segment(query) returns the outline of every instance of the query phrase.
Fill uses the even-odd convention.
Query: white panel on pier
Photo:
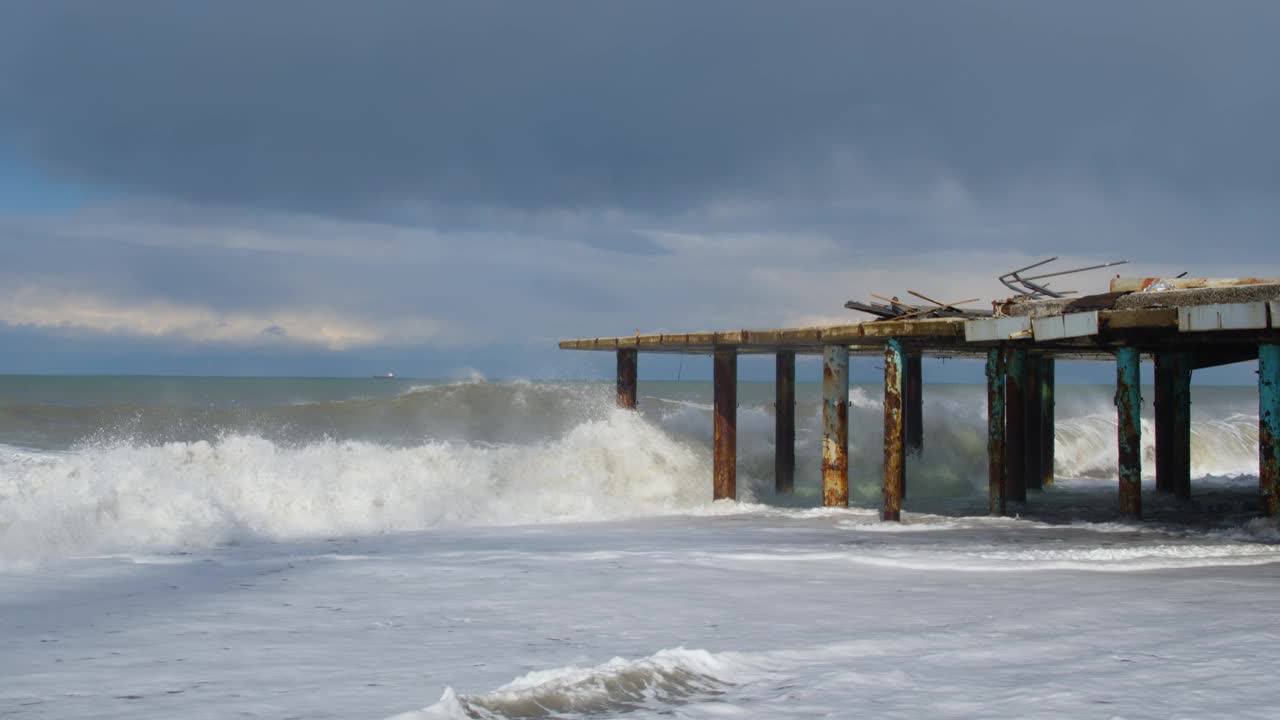
[[[1261,329],[1267,327],[1267,303],[1257,302],[1255,303],[1241,303],[1186,306],[1178,308],[1179,328],[1180,332],[1191,332],[1225,330]]]
[[[1099,313],[1095,311],[1050,316],[1032,319],[1035,340],[1040,341],[1089,336],[1097,334]]]
[[[965,340],[971,342],[984,341],[995,341],[1012,339],[1031,338],[1032,319],[1028,317],[1003,317],[996,318],[968,320],[965,324]]]

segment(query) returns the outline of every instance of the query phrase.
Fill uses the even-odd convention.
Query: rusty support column
[[[905,419],[903,404],[905,358],[901,342],[896,338],[891,338],[886,342],[884,354],[884,426],[883,448],[884,452],[883,503],[880,519],[887,521],[899,521],[903,488],[905,481],[905,449],[904,445]]]
[[[1055,359],[1050,356],[1042,357],[1040,374],[1041,414],[1041,487],[1053,485],[1055,476],[1055,445],[1056,437],[1055,414],[1055,402],[1056,380]]]
[[[823,506],[848,507],[848,348],[844,346],[825,346],[823,356],[823,449],[822,462]]]
[[[734,349],[719,349],[714,352],[713,376],[714,408],[713,455],[713,499],[736,499],[736,425],[737,355]]]
[[[1126,347],[1117,350],[1117,380],[1116,403],[1118,411],[1118,441],[1119,501],[1121,514],[1140,518],[1142,509],[1141,483],[1141,393],[1139,368],[1140,364],[1139,352],[1136,348]]]
[[[638,351],[634,349],[620,349],[616,351],[617,357],[617,406],[626,409],[635,409],[637,405],[638,359]]]
[[[775,398],[775,492],[779,494],[792,494],[794,489],[795,445],[795,431],[794,427],[795,407],[794,385],[795,381],[795,353],[791,351],[779,351],[776,355]]]
[[[998,349],[990,349],[988,353],[986,365],[988,429],[989,506],[991,515],[1006,515],[1005,488],[1005,360],[1004,353]]]
[[[1042,434],[1041,355],[1028,355],[1024,368],[1023,390],[1026,406],[1024,419],[1025,425],[1025,451],[1024,478],[1027,489],[1042,490],[1043,471],[1042,466]]]
[[[1006,350],[1005,369],[1005,417],[1006,423],[1005,446],[1005,496],[1007,501],[1026,502],[1025,464],[1026,462],[1025,401],[1024,395],[1025,369],[1028,354],[1025,350],[1012,349]]]
[[[905,432],[906,450],[908,454],[920,454],[923,447],[923,407],[922,384],[922,356],[918,353],[907,354],[905,368],[906,372],[904,394]]]
[[[1280,514],[1280,344],[1261,344],[1259,348],[1258,370],[1259,376],[1259,437],[1260,485],[1264,512],[1272,517]]]

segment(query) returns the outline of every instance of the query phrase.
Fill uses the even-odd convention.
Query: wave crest
[[[143,546],[163,548],[202,547],[253,538],[272,540],[425,529],[461,525],[519,524],[571,520],[597,520],[665,513],[705,505],[709,458],[705,450],[670,436],[635,413],[615,410],[602,419],[582,422],[558,439],[523,445],[434,441],[399,449],[361,441],[322,441],[296,446],[281,445],[258,436],[230,436],[217,440],[139,446],[121,443],[57,454],[37,454],[15,450],[0,453],[0,559],[49,558]]]
[[[604,664],[589,668],[570,666],[549,670],[532,672],[492,691],[461,696],[448,687],[439,702],[423,710],[395,716],[392,720],[423,720],[444,719],[507,720],[558,717],[568,714],[597,715],[631,712],[645,708],[675,705],[716,696],[732,685],[733,664],[725,655],[674,647],[637,660],[615,658]]]

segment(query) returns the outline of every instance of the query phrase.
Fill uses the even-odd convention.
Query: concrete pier
[[[1119,501],[1121,514],[1133,517],[1140,517],[1142,512],[1141,480],[1141,392],[1139,368],[1139,354],[1136,348],[1124,347],[1116,350],[1117,388],[1115,400],[1117,408],[1118,438]]]
[[[776,354],[775,379],[775,492],[779,494],[791,494],[794,490],[795,448],[795,351],[781,351]]]
[[[713,499],[736,499],[736,446],[737,434],[736,419],[737,397],[737,354],[735,350],[716,350],[713,357],[713,412],[714,416],[713,437]]]
[[[617,406],[626,409],[635,409],[637,405],[638,361],[638,351],[634,349],[618,349],[617,354]]]
[[[885,364],[883,518],[898,519],[905,499],[905,456],[924,446],[920,357],[986,358],[989,512],[1006,513],[1008,501],[1027,502],[1026,487],[1046,487],[1053,482],[1056,359],[1115,362],[1120,510],[1134,518],[1142,513],[1139,361],[1143,354],[1157,358],[1157,470],[1159,490],[1190,498],[1190,381],[1192,370],[1257,359],[1259,363],[1259,455],[1262,504],[1268,514],[1280,514],[1280,377],[1280,280],[1146,279],[1114,281],[1110,293],[1036,300],[1023,295],[995,303],[990,314],[959,314],[955,307],[938,304],[938,310],[888,310],[876,320],[811,327],[627,335],[561,341],[561,349],[617,352],[619,406],[636,407],[636,356],[643,352],[712,355],[714,359],[713,497],[736,497],[736,383],[738,354],[776,355],[775,490],[791,493],[795,482],[795,361],[800,354],[824,356],[822,481],[824,505],[843,507],[849,503],[848,404],[849,358],[883,354]],[[1173,285],[1176,289],[1148,292],[1157,282]]]
[[[1264,512],[1273,517],[1280,515],[1280,344],[1267,343],[1259,346],[1259,449],[1260,483]]]
[[[823,505],[827,507],[847,507],[849,498],[848,483],[848,393],[849,384],[848,363],[849,353],[847,347],[833,345],[823,348],[823,429],[822,462]]]
[[[881,520],[899,521],[901,505],[905,483],[905,426],[906,414],[903,407],[905,383],[904,373],[906,360],[901,342],[898,338],[889,338],[886,342],[884,352],[884,440],[883,444],[884,458]]]
[[[991,515],[1006,515],[1005,484],[1005,353],[998,349],[990,349],[987,354],[986,367],[987,397],[988,440],[987,447],[989,480],[988,484],[989,510]]]

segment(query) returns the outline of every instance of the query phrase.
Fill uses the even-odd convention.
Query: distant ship
[[[386,372],[386,373],[374,375],[371,377],[378,379],[395,379],[395,374],[392,372]]]

